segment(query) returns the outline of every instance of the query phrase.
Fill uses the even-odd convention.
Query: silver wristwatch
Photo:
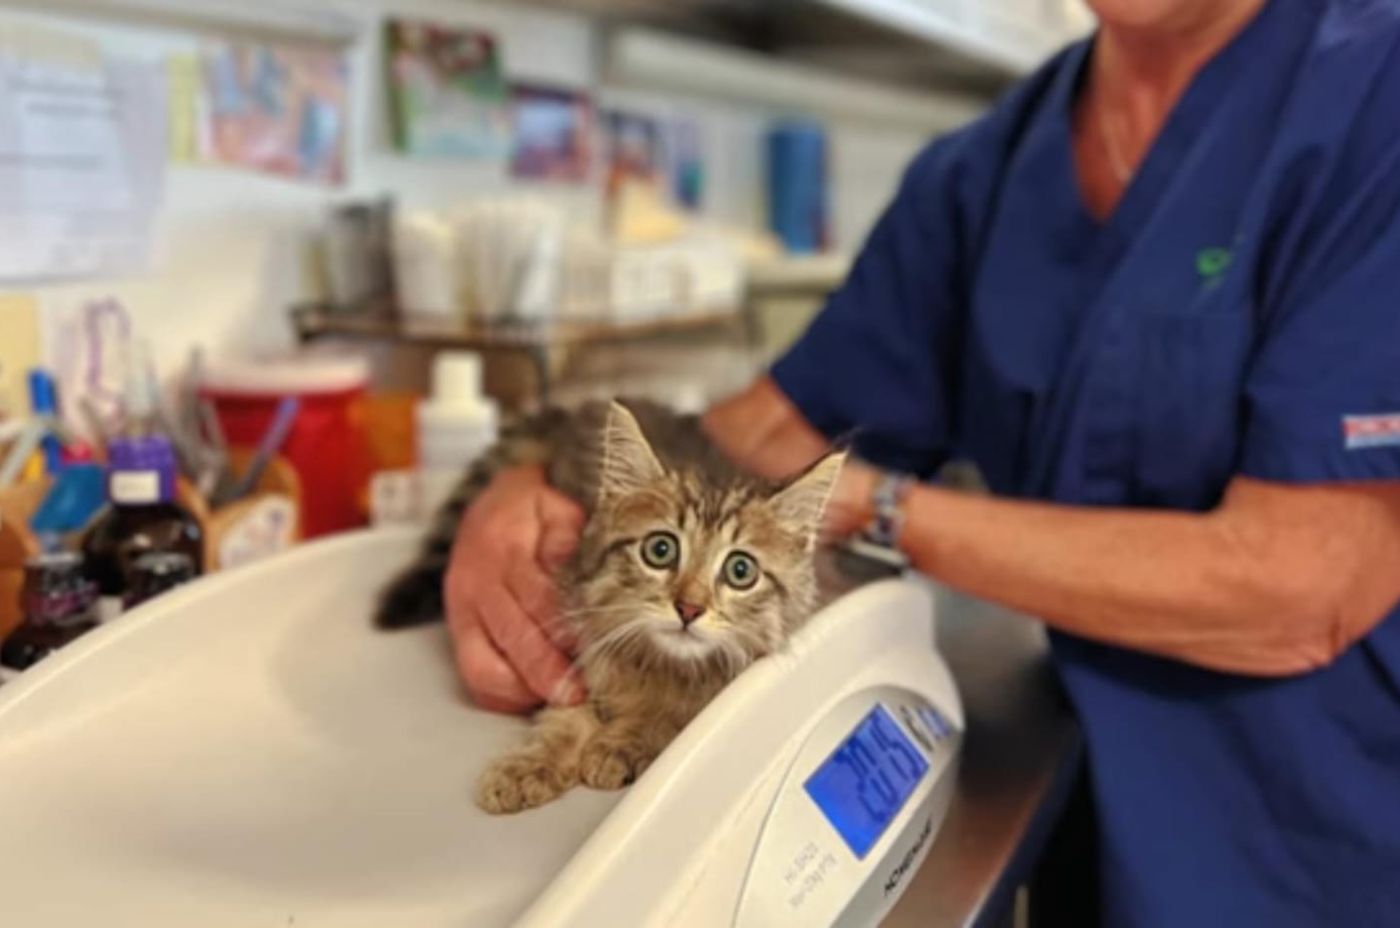
[[[915,478],[905,474],[887,472],[882,475],[872,494],[873,518],[865,533],[866,538],[876,545],[898,551],[898,541],[904,520],[903,502]]]

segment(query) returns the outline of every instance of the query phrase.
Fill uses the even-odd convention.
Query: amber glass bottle
[[[120,611],[128,591],[136,560],[149,552],[173,552],[188,556],[196,574],[203,571],[203,535],[197,520],[175,501],[175,456],[168,439],[158,435],[114,440],[109,447],[108,507],[98,516],[84,537],[83,548],[88,574],[98,587],[104,621]]]

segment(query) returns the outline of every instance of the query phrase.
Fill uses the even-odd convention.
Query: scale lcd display
[[[877,704],[823,763],[809,776],[804,785],[805,791],[858,858],[863,858],[884,832],[928,770],[929,763],[883,706]]]

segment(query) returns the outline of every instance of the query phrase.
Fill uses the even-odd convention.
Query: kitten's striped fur
[[[580,502],[589,514],[577,552],[560,577],[564,618],[572,623],[581,647],[577,660],[590,696],[582,706],[541,710],[527,743],[494,763],[478,781],[477,802],[490,812],[511,812],[542,804],[580,782],[598,788],[618,788],[637,776],[719,689],[753,661],[780,647],[813,607],[816,589],[812,558],[821,513],[841,463],[841,455],[829,456],[795,479],[779,485],[747,474],[734,467],[706,440],[695,417],[680,417],[652,403],[590,404],[570,413],[552,411],[515,426],[469,474],[438,518],[418,560],[385,591],[377,622],[391,628],[441,616],[442,581],[457,524],[469,504],[502,468],[527,463],[544,463],[551,484]],[[661,568],[641,548],[660,532],[676,543],[675,562]],[[741,585],[729,571],[739,560],[756,565]]]

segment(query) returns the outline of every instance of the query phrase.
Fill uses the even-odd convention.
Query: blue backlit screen
[[[806,781],[803,788],[858,858],[863,858],[884,832],[929,768],[928,762],[884,707],[877,705]]]

